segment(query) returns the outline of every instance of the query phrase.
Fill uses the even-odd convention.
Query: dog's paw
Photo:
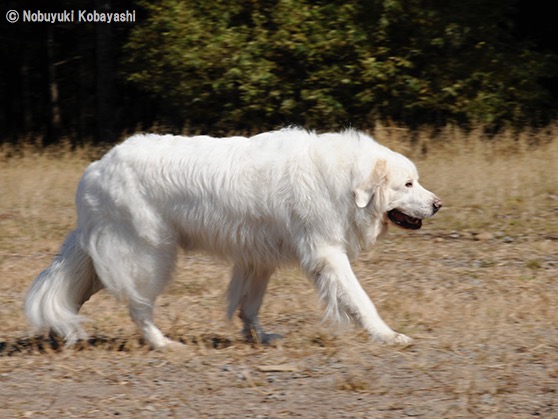
[[[262,330],[258,328],[259,329],[252,329],[247,332],[243,330],[243,335],[246,341],[250,343],[255,343],[263,345],[271,345],[284,338],[283,335],[278,334],[274,333],[267,333]]]
[[[264,345],[271,345],[284,338],[283,335],[272,333],[262,333],[259,338],[259,342]]]
[[[163,340],[158,340],[154,342],[149,342],[151,349],[158,351],[167,351],[171,352],[184,351],[188,349],[187,345],[178,341],[173,340],[165,337]]]
[[[168,340],[170,341],[164,346],[157,349],[158,351],[170,354],[190,354],[192,348],[187,345],[177,341]]]
[[[413,339],[401,333],[394,333],[394,334],[384,339],[383,340],[384,343],[388,345],[401,346],[409,346],[413,344]]]

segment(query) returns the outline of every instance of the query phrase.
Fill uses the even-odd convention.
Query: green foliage
[[[301,0],[254,0],[243,2],[231,2],[220,0],[161,0],[143,4],[149,15],[144,23],[135,27],[126,46],[126,76],[189,125],[216,131],[247,129],[254,126],[265,128],[294,123],[310,127],[334,129],[352,124],[367,125],[378,119],[391,119],[407,123],[479,122],[492,125],[508,122],[523,122],[536,116],[547,98],[539,83],[541,78],[551,73],[553,58],[536,53],[509,38],[509,22],[505,19],[514,0],[464,0],[460,2],[405,0],[365,0],[341,1]]]

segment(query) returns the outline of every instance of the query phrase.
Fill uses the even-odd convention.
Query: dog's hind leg
[[[140,280],[137,281],[137,286],[134,297],[128,297],[129,312],[133,320],[140,329],[147,343],[154,349],[159,349],[171,346],[183,346],[178,342],[174,341],[164,336],[160,329],[155,324],[153,318],[154,305],[157,297],[162,291],[165,285],[169,281],[174,265],[174,260],[171,265],[164,263],[159,265],[153,261],[162,260],[154,257],[158,252],[150,253],[152,261],[143,273],[139,273]],[[161,254],[163,260],[168,257],[168,253]]]
[[[391,344],[410,344],[412,339],[400,333],[393,331],[381,318],[372,302],[358,281],[351,268],[349,260],[346,254],[334,247],[326,247],[315,253],[313,258],[303,267],[315,284],[322,300],[326,303],[326,316],[338,320],[345,318],[351,319],[365,329],[373,340]]]
[[[96,241],[95,250],[92,254],[96,270],[101,280],[108,290],[120,298],[127,299],[130,316],[140,329],[147,343],[155,349],[163,348],[170,344],[179,345],[179,344],[164,336],[160,329],[154,323],[153,316],[155,300],[162,291],[169,280],[174,269],[177,248],[170,243],[156,246],[126,233],[112,234],[108,231]]]
[[[156,326],[153,320],[153,307],[155,298],[150,299],[146,297],[145,301],[129,300],[129,311],[133,320],[140,329],[147,343],[154,349],[161,349],[170,345],[178,345],[179,343],[165,337],[161,330]]]
[[[266,344],[283,336],[271,333],[265,333],[259,323],[258,315],[269,280],[274,270],[266,268],[247,267],[236,263],[233,269],[233,273],[231,281],[229,285],[228,294],[229,303],[228,310],[228,315],[230,319],[238,307],[239,309],[239,316],[243,323],[242,335],[248,340]]]

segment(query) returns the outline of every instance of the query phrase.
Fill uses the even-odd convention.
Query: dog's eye
[[[406,183],[405,186],[405,187],[410,188],[413,186],[413,183],[414,182],[410,181]]]

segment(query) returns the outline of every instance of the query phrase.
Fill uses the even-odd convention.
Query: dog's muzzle
[[[433,214],[437,213],[442,206],[442,200],[436,197],[433,203]]]
[[[410,216],[397,209],[392,209],[387,213],[389,220],[398,226],[406,229],[417,230],[422,227],[422,219],[413,217]],[[432,215],[438,212],[442,205],[442,201],[436,197],[432,205]]]

